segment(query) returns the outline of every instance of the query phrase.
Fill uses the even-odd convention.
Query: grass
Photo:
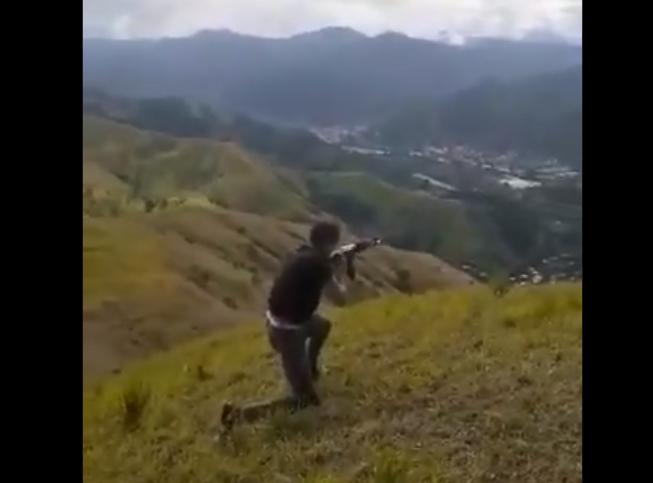
[[[336,326],[323,358],[328,370],[321,383],[324,407],[293,416],[280,415],[258,425],[238,427],[230,443],[215,441],[220,405],[225,398],[241,402],[274,396],[281,389],[278,368],[264,340],[260,324],[245,324],[135,365],[123,373],[83,389],[83,480],[87,483],[126,483],[166,481],[170,483],[269,482],[355,482],[388,483],[451,482],[553,483],[582,482],[582,285],[517,289],[498,299],[483,287],[412,296],[395,295],[332,312]]]
[[[468,217],[466,211],[459,206],[438,199],[426,193],[393,186],[368,173],[321,173],[307,176],[307,183],[314,202],[328,211],[336,214],[355,226],[371,228],[395,244],[426,252],[435,253],[449,260],[474,259],[483,245],[478,242],[482,238]]]
[[[98,165],[90,161],[83,160],[83,188],[96,189],[101,192],[106,191],[121,191],[123,192],[128,190],[128,186],[116,177]]]
[[[275,169],[266,161],[233,144],[200,139],[180,139],[136,129],[129,126],[87,115],[83,119],[83,147],[84,185],[97,191],[114,190],[118,187],[128,187],[133,196],[161,201],[173,198],[203,198],[217,205],[238,210],[293,219],[307,219],[308,209],[303,186],[289,172]]]
[[[308,179],[317,189],[331,195],[353,197],[358,202],[376,206],[379,211],[390,211],[408,203],[422,203],[422,206],[436,206],[437,200],[424,193],[408,191],[391,185],[368,173],[346,172],[339,173],[322,173],[310,175]]]
[[[108,220],[85,219],[83,223],[83,307],[89,307],[102,300],[124,297],[136,292],[164,290],[169,277],[165,267],[165,257],[162,244],[153,234],[138,224],[125,220],[112,219]]]
[[[224,209],[192,206],[152,213],[124,212],[120,216],[83,219],[83,304],[84,378],[91,378],[119,369],[125,363],[259,315],[264,307],[270,281],[289,252],[306,239],[308,227],[267,217]],[[469,284],[468,278],[429,255],[405,252],[383,247],[361,258],[359,281],[351,287],[353,299],[358,300],[396,291],[407,274],[411,291],[419,292],[429,288]]]

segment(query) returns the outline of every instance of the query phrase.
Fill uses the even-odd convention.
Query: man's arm
[[[338,271],[342,271],[343,257],[337,257],[331,259],[328,265],[324,266],[326,270],[324,274],[327,281],[324,290],[325,295],[333,301],[337,305],[344,305],[346,302],[346,286],[338,275]]]
[[[344,283],[339,279],[335,273],[330,277],[327,283],[325,288],[325,292],[328,297],[333,300],[336,305],[345,305],[347,301],[346,296],[346,287]]]

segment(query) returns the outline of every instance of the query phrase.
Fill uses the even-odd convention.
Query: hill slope
[[[269,281],[289,252],[306,239],[308,227],[261,216],[217,208],[188,207],[167,209],[156,213],[125,213],[113,218],[88,218],[83,220],[83,377],[93,377],[121,367],[125,363],[206,333],[260,314],[264,306]],[[467,285],[471,279],[429,255],[407,252],[383,247],[361,259],[360,279],[352,288],[352,300],[364,298],[400,289],[418,292],[428,288]]]
[[[247,482],[368,482],[372,483],[467,482],[537,483],[582,482],[582,286],[553,286],[517,290],[498,300],[483,288],[412,297],[396,296],[363,304],[334,314],[336,326],[325,356],[328,371],[321,383],[325,406],[290,418],[282,415],[260,425],[238,428],[231,445],[214,441],[220,404],[226,398],[242,401],[272,396],[279,388],[277,370],[257,324],[229,331],[155,358],[83,392],[83,478],[86,483],[125,483],[166,480],[170,483]]]
[[[89,115],[83,115],[83,154],[85,182],[90,169],[112,175],[111,179],[96,174],[90,178],[104,183],[107,190],[114,186],[109,182],[117,178],[130,186],[131,195],[136,198],[160,201],[181,197],[201,197],[215,204],[241,210],[291,218],[305,218],[307,209],[302,186],[282,171],[273,169],[266,161],[230,143],[222,143],[206,139],[182,139],[136,129],[126,125]]]
[[[373,233],[383,233],[386,240],[391,244],[437,254],[452,263],[459,263],[476,257],[482,248],[478,242],[482,237],[469,222],[465,210],[461,207],[438,199],[426,193],[395,187],[368,173],[344,173],[321,173],[308,176],[307,185],[313,202],[326,210],[339,216],[352,226],[363,230],[368,229]]]

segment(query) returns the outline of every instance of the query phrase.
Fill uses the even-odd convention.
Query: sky
[[[545,30],[571,38],[582,37],[582,0],[83,0],[83,35],[123,38],[177,36],[189,35],[204,29],[229,29],[242,33],[274,37],[282,37],[330,26],[347,26],[371,35],[389,31],[401,32],[415,37],[436,38],[444,31],[453,36],[482,36],[519,37],[531,30]]]

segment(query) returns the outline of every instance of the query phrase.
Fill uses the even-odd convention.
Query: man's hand
[[[347,276],[351,281],[355,280],[356,276],[355,259],[358,254],[370,248],[381,244],[381,238],[371,238],[357,241],[357,242],[344,245],[339,248],[332,253],[330,258],[335,270],[341,269],[343,264],[345,265],[345,272]]]

